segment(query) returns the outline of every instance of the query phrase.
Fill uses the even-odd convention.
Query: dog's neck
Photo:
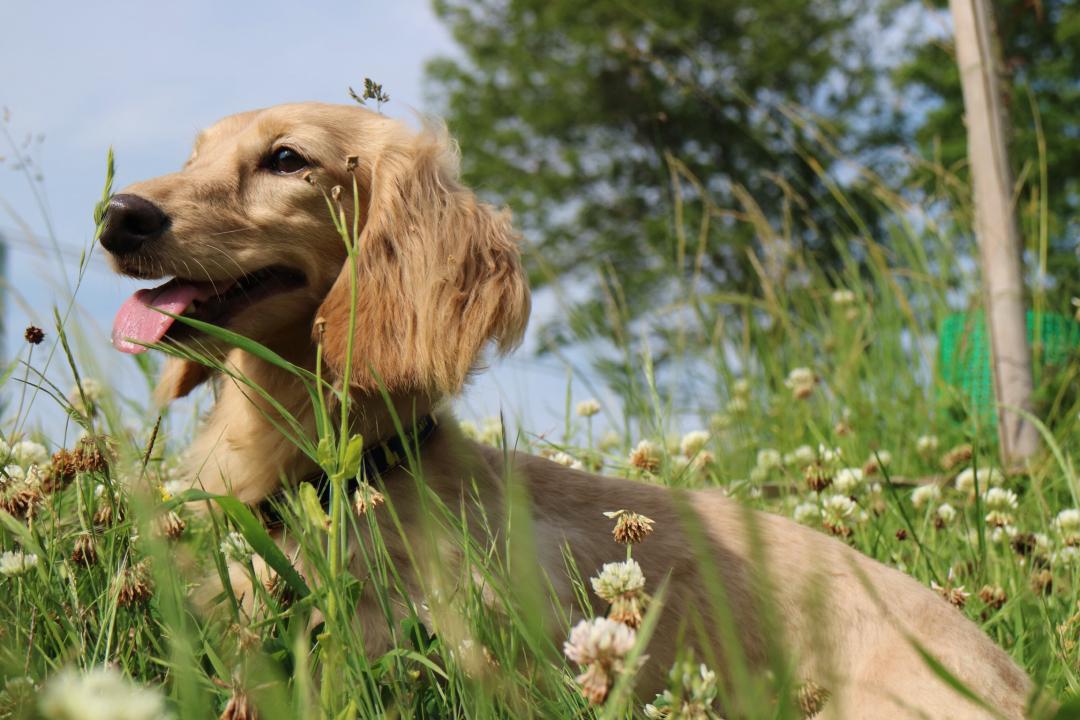
[[[240,350],[233,350],[225,361],[235,377],[221,377],[218,383],[218,401],[187,453],[187,471],[198,486],[215,493],[229,493],[248,503],[258,502],[274,492],[284,483],[294,482],[316,471],[318,466],[299,447],[300,436],[314,444],[317,440],[315,413],[309,392],[297,376]],[[365,445],[370,448],[396,435],[395,415],[404,428],[410,427],[414,419],[432,413],[437,400],[421,394],[392,394],[389,407],[380,393],[353,394],[348,433],[363,436]],[[315,370],[315,345],[306,337],[285,339],[275,351],[297,366],[309,371]],[[330,408],[331,421],[336,425],[340,418],[340,405],[333,401]]]

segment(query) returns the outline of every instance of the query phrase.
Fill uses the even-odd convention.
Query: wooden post
[[[975,230],[980,250],[995,393],[998,406],[998,432],[1003,463],[1006,469],[1015,469],[1039,449],[1039,435],[1035,426],[1010,408],[1022,408],[1030,412],[1032,387],[1031,354],[1027,339],[1020,238],[1012,201],[1013,184],[1006,143],[1007,116],[1001,100],[993,41],[993,20],[988,0],[949,0],[954,24],[956,55],[962,83],[968,141],[968,153],[974,189]]]

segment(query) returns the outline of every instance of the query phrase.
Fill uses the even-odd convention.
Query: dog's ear
[[[168,357],[165,362],[159,381],[154,392],[154,399],[158,405],[163,406],[176,399],[186,396],[196,387],[210,377],[210,369],[203,365],[176,357]]]
[[[351,384],[363,390],[376,390],[380,379],[389,391],[423,391],[440,394],[458,393],[486,343],[493,340],[500,352],[507,352],[519,342],[526,328],[530,307],[529,291],[509,213],[478,202],[474,194],[458,183],[456,149],[447,141],[445,131],[428,131],[405,142],[388,143],[361,173],[367,175],[369,203],[353,262],[347,262],[318,311],[314,335],[323,342],[326,365],[339,375],[343,372],[350,334],[352,338]],[[355,316],[349,316],[355,296]]]

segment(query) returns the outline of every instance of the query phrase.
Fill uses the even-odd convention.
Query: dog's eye
[[[308,167],[308,163],[304,157],[294,150],[288,147],[280,147],[271,152],[266,161],[266,167],[273,172],[281,174],[291,174]]]

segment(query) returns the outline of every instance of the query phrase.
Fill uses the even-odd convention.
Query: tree
[[[643,0],[435,0],[436,13],[448,24],[466,59],[437,59],[427,66],[433,95],[463,148],[463,168],[468,180],[495,199],[510,204],[533,243],[530,256],[534,283],[541,284],[556,275],[578,279],[584,301],[570,328],[557,328],[565,341],[605,331],[597,266],[609,268],[622,284],[626,312],[634,319],[674,294],[673,261],[681,257],[673,221],[672,162],[681,163],[718,208],[734,210],[713,222],[698,278],[712,288],[755,290],[760,281],[748,262],[747,249],[761,247],[761,228],[746,220],[752,208],[767,219],[795,224],[795,240],[829,247],[821,224],[842,218],[822,188],[819,171],[801,156],[815,140],[799,120],[816,112],[829,121],[854,115],[859,122],[832,125],[832,137],[845,149],[857,149],[857,128],[868,129],[874,80],[855,22],[862,8],[858,1],[839,3],[822,0],[676,0],[660,3]]]
[[[1000,56],[1004,59],[1005,76],[1001,78],[1005,105],[1011,117],[1008,139],[1013,174],[1019,182],[1017,196],[1024,224],[1022,230],[1034,247],[1041,235],[1048,243],[1046,266],[1056,278],[1073,280],[1078,270],[1076,244],[1080,211],[1080,75],[1080,6],[1070,0],[996,0],[994,4]],[[906,125],[925,155],[966,177],[967,150],[961,85],[951,38],[923,41],[895,74],[896,85],[912,99]],[[948,0],[935,0],[936,7],[945,8]],[[1046,166],[1040,169],[1040,155]]]

